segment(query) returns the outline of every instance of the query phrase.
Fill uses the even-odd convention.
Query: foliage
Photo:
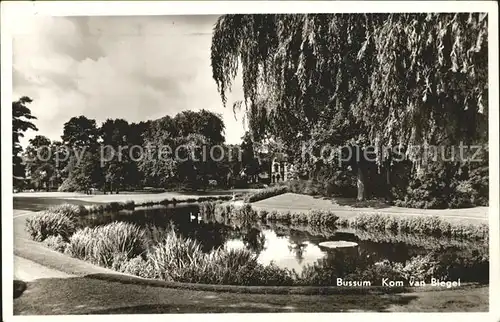
[[[82,159],[77,163],[73,170],[70,174],[69,178],[75,183],[78,188],[78,191],[82,191],[90,195],[91,188],[96,188],[102,186],[103,177],[102,170],[100,166],[100,159],[97,151],[88,151],[84,153]]]
[[[213,146],[222,144],[224,140],[223,134],[224,126],[221,116],[202,109],[200,112],[186,111],[178,114],[173,118],[166,116],[160,119],[150,122],[148,131],[143,134],[144,145],[151,152],[148,156],[140,159],[138,165],[139,169],[144,175],[146,184],[158,187],[166,187],[175,183],[183,183],[195,189],[203,187],[208,185],[208,179],[220,172],[219,164],[206,155],[201,155],[203,150],[210,151]],[[215,179],[222,182],[220,177]],[[215,150],[214,154],[221,151]]]
[[[26,230],[32,239],[36,241],[43,241],[50,236],[60,236],[64,240],[68,240],[75,232],[77,227],[73,219],[61,213],[56,213],[48,211],[36,214],[35,215],[27,218],[25,226]]]
[[[80,190],[81,190],[79,185],[77,183],[74,178],[74,177],[69,176],[71,177],[66,178],[61,184],[58,189],[59,192],[74,192]]]
[[[371,281],[373,285],[380,285],[381,278],[386,278],[398,280],[421,279],[428,281],[430,277],[443,278],[460,278],[464,281],[478,281],[478,274],[488,277],[488,256],[474,251],[471,255],[458,256],[456,252],[432,252],[425,255],[411,258],[405,263],[394,263],[386,260],[379,262],[363,253],[355,257],[339,254],[334,257],[327,257],[315,264],[306,266],[300,274],[290,270],[280,268],[273,263],[266,265],[258,263],[256,253],[245,249],[232,249],[221,247],[205,252],[199,242],[176,234],[173,228],[165,229],[152,226],[140,228],[132,224],[116,222],[92,228],[86,227],[75,232],[70,238],[68,242],[60,235],[46,239],[46,243],[52,248],[78,258],[122,272],[148,278],[155,278],[170,281],[211,284],[260,285],[319,285],[323,286],[335,285],[338,277],[348,280],[364,280]],[[250,212],[249,208],[241,210],[242,214]],[[206,204],[210,211],[217,209]],[[488,282],[483,279],[479,278],[483,282]]]
[[[66,248],[67,248],[68,242],[60,235],[52,235],[47,237],[44,241],[44,242],[49,248],[59,252],[64,253]]]
[[[80,148],[84,148],[95,147],[99,135],[96,123],[97,122],[82,115],[78,117],[72,117],[69,121],[65,123],[62,136],[63,143],[70,147]]]
[[[451,222],[435,216],[393,216],[385,214],[361,214],[348,220],[347,225],[354,228],[365,230],[390,231],[417,234],[436,236],[457,237],[467,239],[478,239],[476,240],[488,239],[489,228],[487,224],[482,224],[478,225],[472,224],[465,224],[458,222]]]
[[[89,211],[85,206],[81,205],[66,204],[63,204],[59,205],[53,206],[48,209],[48,212],[65,215],[66,216],[70,218],[75,218],[89,214]]]
[[[333,212],[329,210],[312,210],[308,212],[286,212],[259,210],[254,210],[248,203],[241,207],[236,207],[231,204],[205,203],[200,206],[200,213],[205,218],[222,223],[228,223],[232,220],[237,219],[241,222],[254,222],[258,220],[265,222],[280,222],[295,225],[306,225],[312,227],[348,227],[373,232],[384,232],[421,235],[426,236],[447,237],[460,238],[470,240],[487,240],[489,235],[489,228],[487,224],[465,224],[441,219],[436,216],[397,216],[379,213],[361,213],[351,218],[340,218]]]
[[[284,142],[286,151],[296,160],[306,164],[310,171],[318,156],[306,159],[299,155],[303,143],[319,149],[325,145],[354,148],[357,152],[350,156],[349,165],[358,177],[358,199],[366,198],[366,167],[373,164],[365,158],[358,158],[371,147],[375,147],[376,165],[389,173],[394,165],[392,153],[385,153],[385,148],[399,147],[417,168],[427,160],[421,149],[415,150],[410,147],[426,144],[442,146],[456,145],[460,142],[485,144],[487,137],[488,76],[487,70],[488,44],[488,26],[486,13],[385,13],[381,14],[303,14],[225,15],[219,18],[213,32],[211,52],[212,73],[224,105],[238,70],[242,67],[245,108],[253,136],[279,138]]]
[[[20,179],[24,179],[25,175],[25,170],[22,163],[22,159],[20,155],[22,151],[22,147],[20,143],[20,138],[24,137],[24,133],[28,130],[38,131],[37,127],[31,121],[38,119],[31,114],[31,110],[25,105],[32,103],[32,99],[26,96],[23,96],[17,101],[12,102],[12,144],[13,154],[12,159],[13,167],[14,185],[20,186],[21,182]]]
[[[282,194],[289,192],[288,187],[284,186],[274,186],[276,187],[272,187],[259,190],[255,192],[249,193],[244,199],[245,202],[254,202],[265,199]]]
[[[78,231],[71,236],[66,252],[72,256],[81,259],[106,267],[112,267],[114,258],[118,254],[125,254],[129,259],[145,253],[147,245],[144,236],[144,231],[133,224],[121,222],[114,222],[109,224],[92,228],[87,227]]]

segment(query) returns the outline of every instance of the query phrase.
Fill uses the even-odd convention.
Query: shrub
[[[245,249],[236,249],[218,248],[207,254],[202,252],[200,244],[195,241],[178,236],[172,232],[163,243],[156,246],[149,254],[146,262],[137,261],[140,270],[144,271],[150,276],[171,281],[211,284],[263,285],[292,285],[293,281],[288,272],[273,265],[265,266],[257,263],[256,255]]]
[[[488,183],[489,179],[488,170],[488,158],[486,149],[481,149],[485,154],[481,156],[483,162],[473,162],[463,165],[451,162],[432,162],[422,167],[419,172],[409,174],[408,183],[406,189],[398,194],[395,204],[402,207],[421,208],[435,208],[439,209],[450,208],[463,208],[475,206],[487,206],[489,190]]]
[[[123,206],[124,209],[130,210],[134,210],[135,208],[135,202],[132,200],[128,201],[126,201]]]
[[[193,268],[192,266],[197,266],[201,267],[203,254],[201,250],[201,245],[197,242],[190,239],[186,239],[180,236],[177,236],[175,232],[171,231],[171,233],[167,235],[163,242],[154,247],[147,255],[147,259],[151,264],[158,278],[169,281],[175,281],[188,282],[191,280],[189,277]]]
[[[112,267],[114,260],[114,256],[121,253],[126,255],[128,259],[139,255],[146,251],[147,243],[144,237],[144,231],[132,224],[123,222],[114,222],[109,224],[92,228],[87,227],[78,231],[71,236],[67,250],[70,255],[79,259],[88,260],[93,263],[106,267]]]
[[[59,187],[58,190],[60,192],[74,192],[80,190],[80,186],[76,183],[72,177],[71,176],[67,178],[66,178]]]
[[[407,233],[435,236],[455,237],[482,240],[488,238],[489,232],[489,228],[487,224],[463,224],[459,222],[453,223],[443,220],[436,216],[396,216],[381,214],[361,214],[353,218],[347,219],[342,219],[342,222],[336,222],[340,226],[348,224],[350,227],[364,230],[387,231]]]
[[[110,202],[109,205],[110,211],[113,212],[117,212],[124,209],[124,204],[119,202]]]
[[[387,260],[382,260],[384,261],[377,262],[361,269],[357,269],[354,273],[349,274],[344,278],[348,279],[357,280],[370,281],[372,286],[381,286],[383,277],[389,280],[405,280],[405,277],[401,274],[401,270],[402,266],[400,263],[393,263]]]
[[[145,278],[155,278],[157,277],[150,262],[145,260],[141,256],[137,256],[123,263],[120,267],[120,271],[124,273],[139,276]]]
[[[244,198],[244,202],[247,203],[255,202],[261,200],[269,198],[275,196],[283,194],[288,192],[289,190],[287,186],[274,186],[276,187],[272,187],[260,190],[256,192],[250,193],[246,196]]]
[[[199,205],[199,213],[202,218],[210,219],[214,218],[215,213],[216,203],[212,202],[204,202]]]
[[[60,252],[64,253],[68,243],[59,235],[55,236],[48,236],[44,241],[44,242],[49,248],[54,250]]]
[[[245,222],[252,222],[256,220],[257,218],[257,211],[253,210],[250,204],[244,204],[243,206],[234,208],[232,214],[231,212],[231,217],[233,218],[237,218]]]
[[[73,219],[63,214],[45,211],[45,212],[39,213],[31,217],[27,218],[25,227],[32,239],[36,241],[43,241],[50,236],[61,236],[62,240],[67,240],[76,230],[76,225]]]
[[[260,210],[258,214],[258,218],[263,221],[265,221],[267,219],[268,211],[264,210]]]
[[[60,214],[67,216],[71,218],[75,218],[80,216],[84,216],[89,214],[89,209],[82,205],[66,204],[60,204],[62,205],[53,206],[48,209],[49,212]]]
[[[404,267],[399,267],[398,269],[402,277],[408,280],[412,279],[419,280],[423,280],[427,281],[432,277],[437,277],[435,275],[437,268],[438,263],[433,258],[433,253],[428,254],[423,256],[419,255],[413,257],[407,261]]]

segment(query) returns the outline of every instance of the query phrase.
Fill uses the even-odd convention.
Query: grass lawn
[[[351,311],[402,312],[419,312],[488,311],[488,287],[466,290],[416,293],[396,295],[331,295],[327,296],[299,295],[241,294],[173,289],[148,286],[125,284],[94,279],[89,277],[70,277],[68,278],[52,278],[38,279],[27,283],[27,288],[21,296],[14,300],[14,315],[66,314],[106,314],[159,313],[254,312],[347,312]]]
[[[331,210],[340,217],[351,217],[363,212],[377,213],[406,216],[413,216],[417,215],[428,216],[438,216],[441,218],[457,222],[477,224],[488,222],[488,207],[478,207],[466,209],[445,209],[441,210],[435,209],[417,209],[378,205],[370,207],[363,206],[363,207],[357,205],[354,200],[340,199],[330,199],[292,193],[286,193],[280,195],[252,203],[253,207],[258,210],[265,210],[270,211],[275,210],[279,211],[304,212],[314,209],[325,210]]]

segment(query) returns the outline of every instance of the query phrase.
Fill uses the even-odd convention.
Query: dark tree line
[[[66,123],[60,141],[53,141],[40,134],[31,139],[24,153],[18,139],[26,129],[36,130],[35,125],[28,120],[36,119],[24,105],[32,100],[24,98],[17,102],[13,102],[15,138],[14,153],[14,169],[19,168],[16,173],[20,182],[27,176],[27,185],[40,189],[59,188],[60,191],[79,191],[90,193],[93,188],[111,193],[147,187],[162,188],[204,189],[214,180],[218,186],[230,187],[235,176],[239,175],[242,169],[252,167],[250,163],[254,161],[253,151],[241,151],[239,145],[224,145],[224,133],[225,127],[220,115],[204,110],[198,112],[186,111],[172,117],[168,116],[159,119],[136,123],[130,123],[123,119],[108,119],[99,126],[96,121],[83,116],[73,117]],[[247,139],[243,138],[247,145],[242,149],[254,149]]]

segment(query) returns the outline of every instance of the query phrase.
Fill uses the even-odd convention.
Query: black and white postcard
[[[88,319],[234,319],[337,319],[412,319],[408,313],[476,313],[456,316],[452,319],[498,321],[499,254],[498,143],[498,4],[486,1],[405,2],[269,1],[44,2],[2,2],[2,169],[3,313],[6,321],[45,318],[67,320],[70,315]]]

